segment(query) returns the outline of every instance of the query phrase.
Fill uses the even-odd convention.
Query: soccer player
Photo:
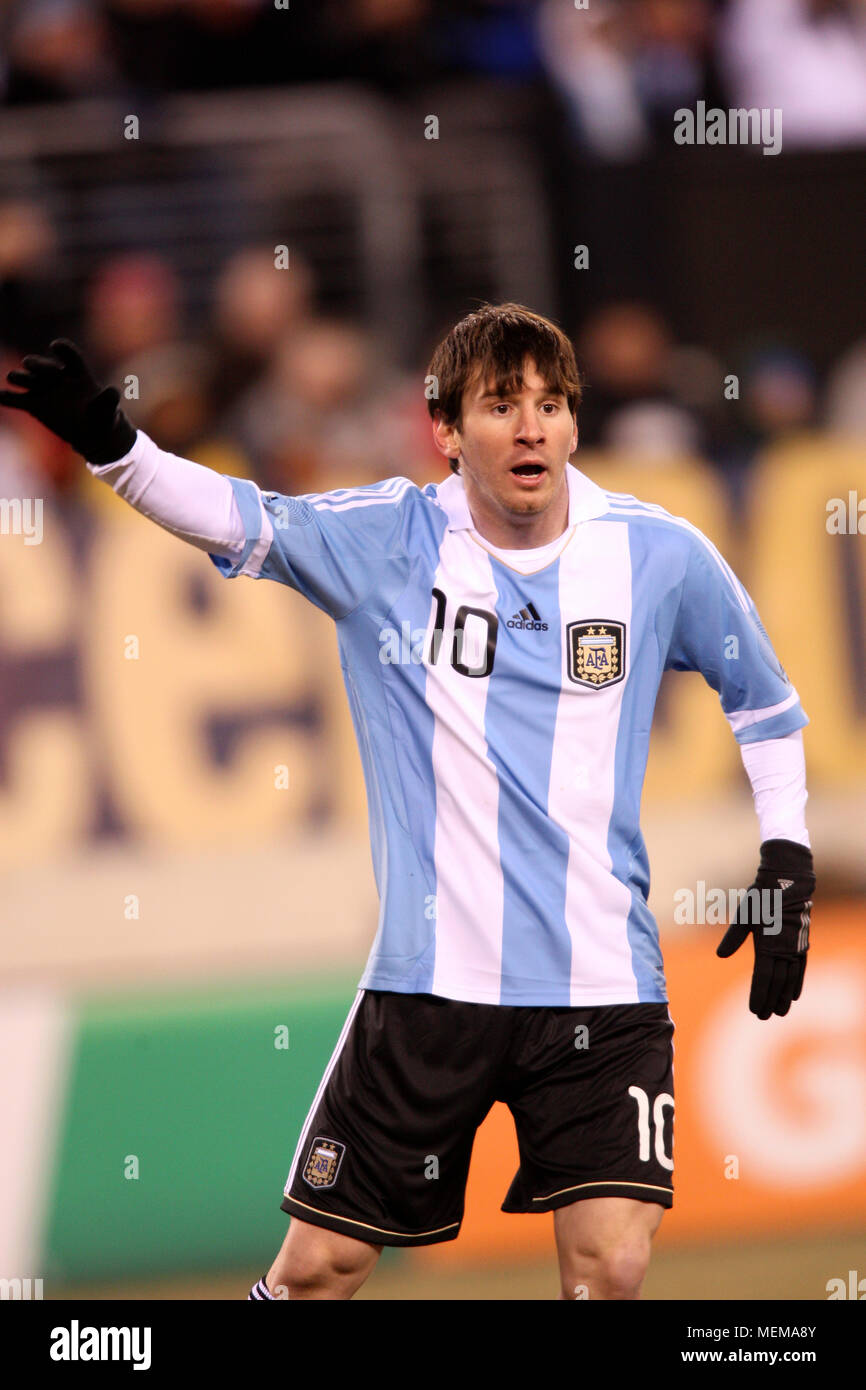
[[[47,356],[26,356],[0,403],[29,412],[81,451],[90,469],[140,512],[207,553],[223,575],[271,579],[292,586],[336,621],[344,677],[365,771],[380,919],[365,972],[299,1137],[280,1206],[292,1217],[286,1240],[251,1299],[350,1299],[387,1245],[413,1247],[457,1238],[474,1135],[495,1100],[507,1104],[515,1120],[520,1163],[501,1210],[553,1213],[562,1300],[639,1298],[654,1232],[673,1200],[673,1033],[656,922],[648,907],[649,867],[638,816],[654,706],[664,670],[698,670],[718,693],[753,786],[762,842],[756,894],[750,893],[716,951],[727,957],[751,935],[755,954],[749,1007],[761,1019],[785,1014],[803,986],[814,875],[805,819],[804,713],[744,587],[700,530],[656,505],[600,488],[573,466],[581,385],[571,343],[555,324],[517,304],[486,305],[454,326],[432,356],[430,409],[436,443],[453,468],[445,482],[419,487],[406,478],[300,497],[283,496],[164,452],[120,411],[117,389],[99,387],[73,343],[55,339]]]

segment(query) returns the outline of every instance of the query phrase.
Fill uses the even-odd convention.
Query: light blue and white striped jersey
[[[650,871],[638,816],[655,701],[664,669],[699,670],[714,689],[739,743],[784,736],[809,722],[760,622],[752,600],[714,546],[689,522],[631,496],[606,492],[568,464],[569,518],[560,544],[539,553],[539,566],[528,574],[492,554],[474,529],[461,476],[420,488],[407,478],[293,499],[231,478],[248,539],[238,562],[211,555],[222,574],[274,579],[296,589],[336,620],[341,662],[366,778],[373,859],[381,906],[378,929],[359,988],[430,993],[464,1001],[510,1005],[598,1005],[667,1000],[657,924],[647,904]]]

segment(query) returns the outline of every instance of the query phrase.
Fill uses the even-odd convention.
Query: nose
[[[517,432],[514,441],[534,447],[543,441],[545,436],[541,420],[532,405],[525,405],[517,421]]]

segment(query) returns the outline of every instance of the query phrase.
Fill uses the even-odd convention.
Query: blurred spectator
[[[95,96],[112,92],[117,89],[118,77],[100,7],[94,0],[27,0],[26,4],[15,9],[10,16],[5,100],[9,105]]]
[[[107,259],[88,287],[84,311],[84,337],[96,365],[103,371],[113,371],[121,360],[150,347],[175,341],[181,336],[180,284],[173,269],[160,255],[128,253]]]
[[[817,373],[805,355],[784,347],[774,347],[757,352],[748,362],[741,384],[743,413],[746,429],[758,443],[762,444],[780,436],[808,428],[814,423],[817,410]]]
[[[725,470],[728,451],[738,436],[738,427],[731,406],[724,393],[726,371],[722,360],[706,348],[691,343],[674,346],[669,363],[669,379],[676,399],[701,425],[699,436],[700,451],[708,461],[716,464]]]
[[[210,393],[221,415],[227,414],[237,399],[266,371],[278,344],[287,341],[311,314],[313,291],[313,272],[302,258],[292,249],[288,269],[276,269],[272,247],[247,247],[233,255],[220,270],[214,290],[214,310],[210,337],[213,344]]]
[[[244,396],[232,417],[233,437],[243,452],[254,461],[260,485],[291,494],[364,484],[385,477],[410,473],[417,416],[407,409],[406,388],[389,367],[377,342],[360,326],[344,320],[318,318],[302,325],[279,346],[266,377]],[[414,387],[420,410],[424,407],[423,394],[416,381]]]
[[[702,431],[698,414],[677,397],[674,348],[669,329],[655,308],[639,302],[615,302],[595,312],[583,326],[578,339],[578,359],[587,384],[578,419],[580,443],[583,447],[616,447],[654,457],[694,452],[702,446]]]
[[[709,0],[593,0],[587,8],[579,10],[561,0],[543,0],[538,16],[541,53],[551,79],[567,105],[576,142],[586,153],[603,160],[626,161],[639,157],[658,139],[672,139],[674,111],[705,97],[713,101],[716,87],[712,47],[712,10]]]
[[[123,403],[136,426],[145,430],[163,449],[181,456],[190,456],[211,430],[213,425],[207,389],[208,355],[205,349],[188,345],[170,344],[149,347],[118,364],[114,379],[116,384],[133,375],[139,384],[139,396]]]
[[[862,442],[866,441],[866,339],[861,339],[850,348],[835,365],[829,376],[826,394],[825,417],[826,426],[832,433],[853,438]]]
[[[746,356],[744,365],[737,374],[739,381],[739,399],[726,402],[729,411],[727,432],[723,440],[715,442],[711,452],[713,462],[722,469],[725,481],[738,506],[744,499],[752,466],[757,456],[776,441],[810,429],[815,425],[818,411],[818,380],[815,368],[806,356],[783,344],[773,344],[754,349]]]
[[[51,339],[72,331],[72,326],[63,322],[58,312],[53,272],[58,255],[54,226],[47,210],[40,204],[22,197],[0,202],[0,382],[7,388],[6,372],[20,368],[22,355],[46,350]],[[52,495],[73,489],[80,461],[70,448],[24,412],[3,410],[0,422],[0,496]]]
[[[677,405],[660,401],[638,401],[617,411],[608,422],[605,433],[605,446],[617,453],[630,453],[647,460],[671,461],[687,457],[696,457],[700,450],[700,434],[696,422]]]
[[[732,0],[724,18],[720,38],[721,61],[727,78],[732,106],[783,109],[783,149],[798,146],[828,147],[866,143],[866,7],[863,0]]]
[[[560,0],[544,0],[539,16],[541,53],[550,77],[566,102],[575,139],[587,153],[602,159],[626,160],[638,157],[647,147],[648,133],[629,65],[629,40],[625,7],[616,0],[601,0],[584,11],[560,4]]]
[[[425,370],[422,366],[418,371],[403,373],[395,379],[390,389],[383,397],[380,427],[383,444],[383,459],[388,459],[391,473],[410,478],[420,486],[444,480],[450,473],[450,468],[434,443],[432,425],[423,388]]]
[[[57,309],[58,293],[55,276],[58,257],[57,237],[50,215],[41,204],[24,198],[16,198],[0,203],[0,341],[18,354],[42,351],[53,337],[65,335],[70,326],[62,323]]]
[[[710,0],[631,0],[630,8],[634,32],[632,64],[633,79],[647,123],[657,139],[667,142],[671,139],[674,112],[682,106],[693,106],[698,99],[708,99],[712,105],[721,94],[716,73],[714,47],[715,32],[713,7]]]
[[[450,2],[436,5],[436,23],[433,34],[437,50],[446,66],[456,72],[470,72],[499,79],[531,80],[543,72],[535,15],[538,0],[458,0]]]

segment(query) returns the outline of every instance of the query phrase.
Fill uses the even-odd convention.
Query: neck
[[[474,527],[481,537],[493,545],[506,549],[534,549],[550,543],[565,533],[568,524],[569,498],[567,479],[563,474],[561,486],[555,498],[542,512],[531,514],[517,514],[506,512],[472,486],[468,478],[464,478],[467,500]]]

